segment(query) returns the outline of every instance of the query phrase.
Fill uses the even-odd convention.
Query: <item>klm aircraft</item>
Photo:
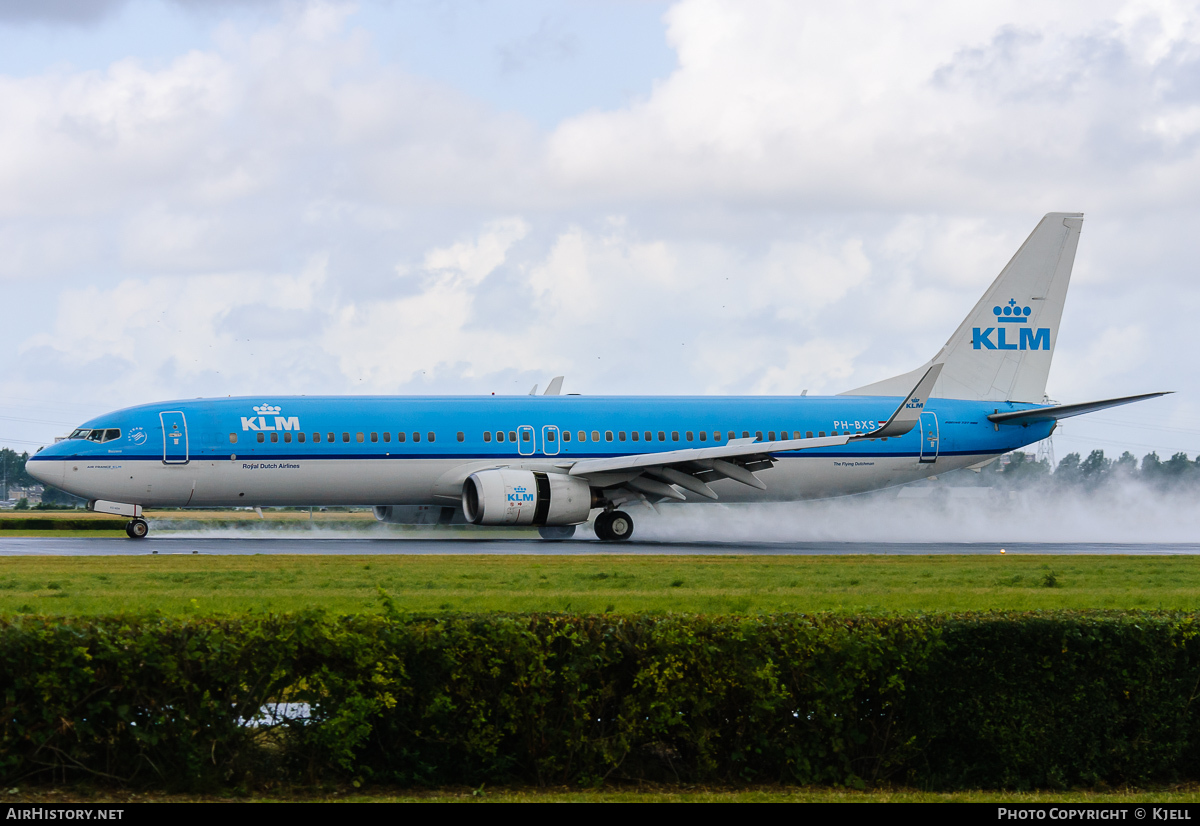
[[[94,511],[128,516],[127,533],[137,539],[148,535],[143,507],[374,505],[377,519],[395,522],[461,520],[487,526],[537,526],[545,538],[565,538],[590,519],[600,540],[629,540],[634,521],[625,508],[669,502],[753,502],[830,497],[899,485],[955,469],[981,467],[1000,455],[1048,437],[1061,419],[1162,394],[1151,394],[1048,407],[1044,394],[1082,223],[1082,214],[1053,212],[1044,217],[950,339],[931,360],[913,371],[830,397],[589,397],[558,394],[561,378],[541,397],[258,397],[164,402],[125,409],[87,421],[64,440],[32,456],[27,470],[41,481],[86,498]]]

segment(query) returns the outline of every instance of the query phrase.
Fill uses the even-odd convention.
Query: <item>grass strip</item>
[[[8,557],[0,560],[0,614],[91,615],[155,611],[173,616],[323,608],[335,613],[378,612],[380,587],[404,610],[422,612],[527,612],[546,611],[734,614],[787,612],[855,614],[920,613],[1009,610],[1200,610],[1200,559],[1188,556],[951,556],[604,556],[271,555],[253,556],[148,555],[143,545],[127,543],[128,555],[101,557]]]

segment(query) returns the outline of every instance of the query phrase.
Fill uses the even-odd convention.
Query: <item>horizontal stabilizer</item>
[[[1083,403],[1045,407],[1028,410],[992,414],[988,416],[988,420],[996,424],[1026,424],[1042,421],[1054,421],[1117,406],[1166,395],[1174,391],[1165,391]]]

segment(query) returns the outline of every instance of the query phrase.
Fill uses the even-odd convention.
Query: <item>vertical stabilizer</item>
[[[1047,213],[999,275],[945,345],[929,362],[910,372],[849,391],[841,395],[904,396],[933,363],[945,364],[933,392],[932,397],[978,400],[1042,402],[1082,224],[1082,213]]]

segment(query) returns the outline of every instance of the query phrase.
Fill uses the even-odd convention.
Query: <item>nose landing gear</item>
[[[129,537],[133,539],[144,539],[148,534],[148,524],[144,519],[136,518],[127,523],[126,528],[126,532]]]
[[[603,541],[626,541],[633,535],[633,520],[629,515],[621,511],[603,512],[597,516],[594,523],[594,529],[597,537]]]

